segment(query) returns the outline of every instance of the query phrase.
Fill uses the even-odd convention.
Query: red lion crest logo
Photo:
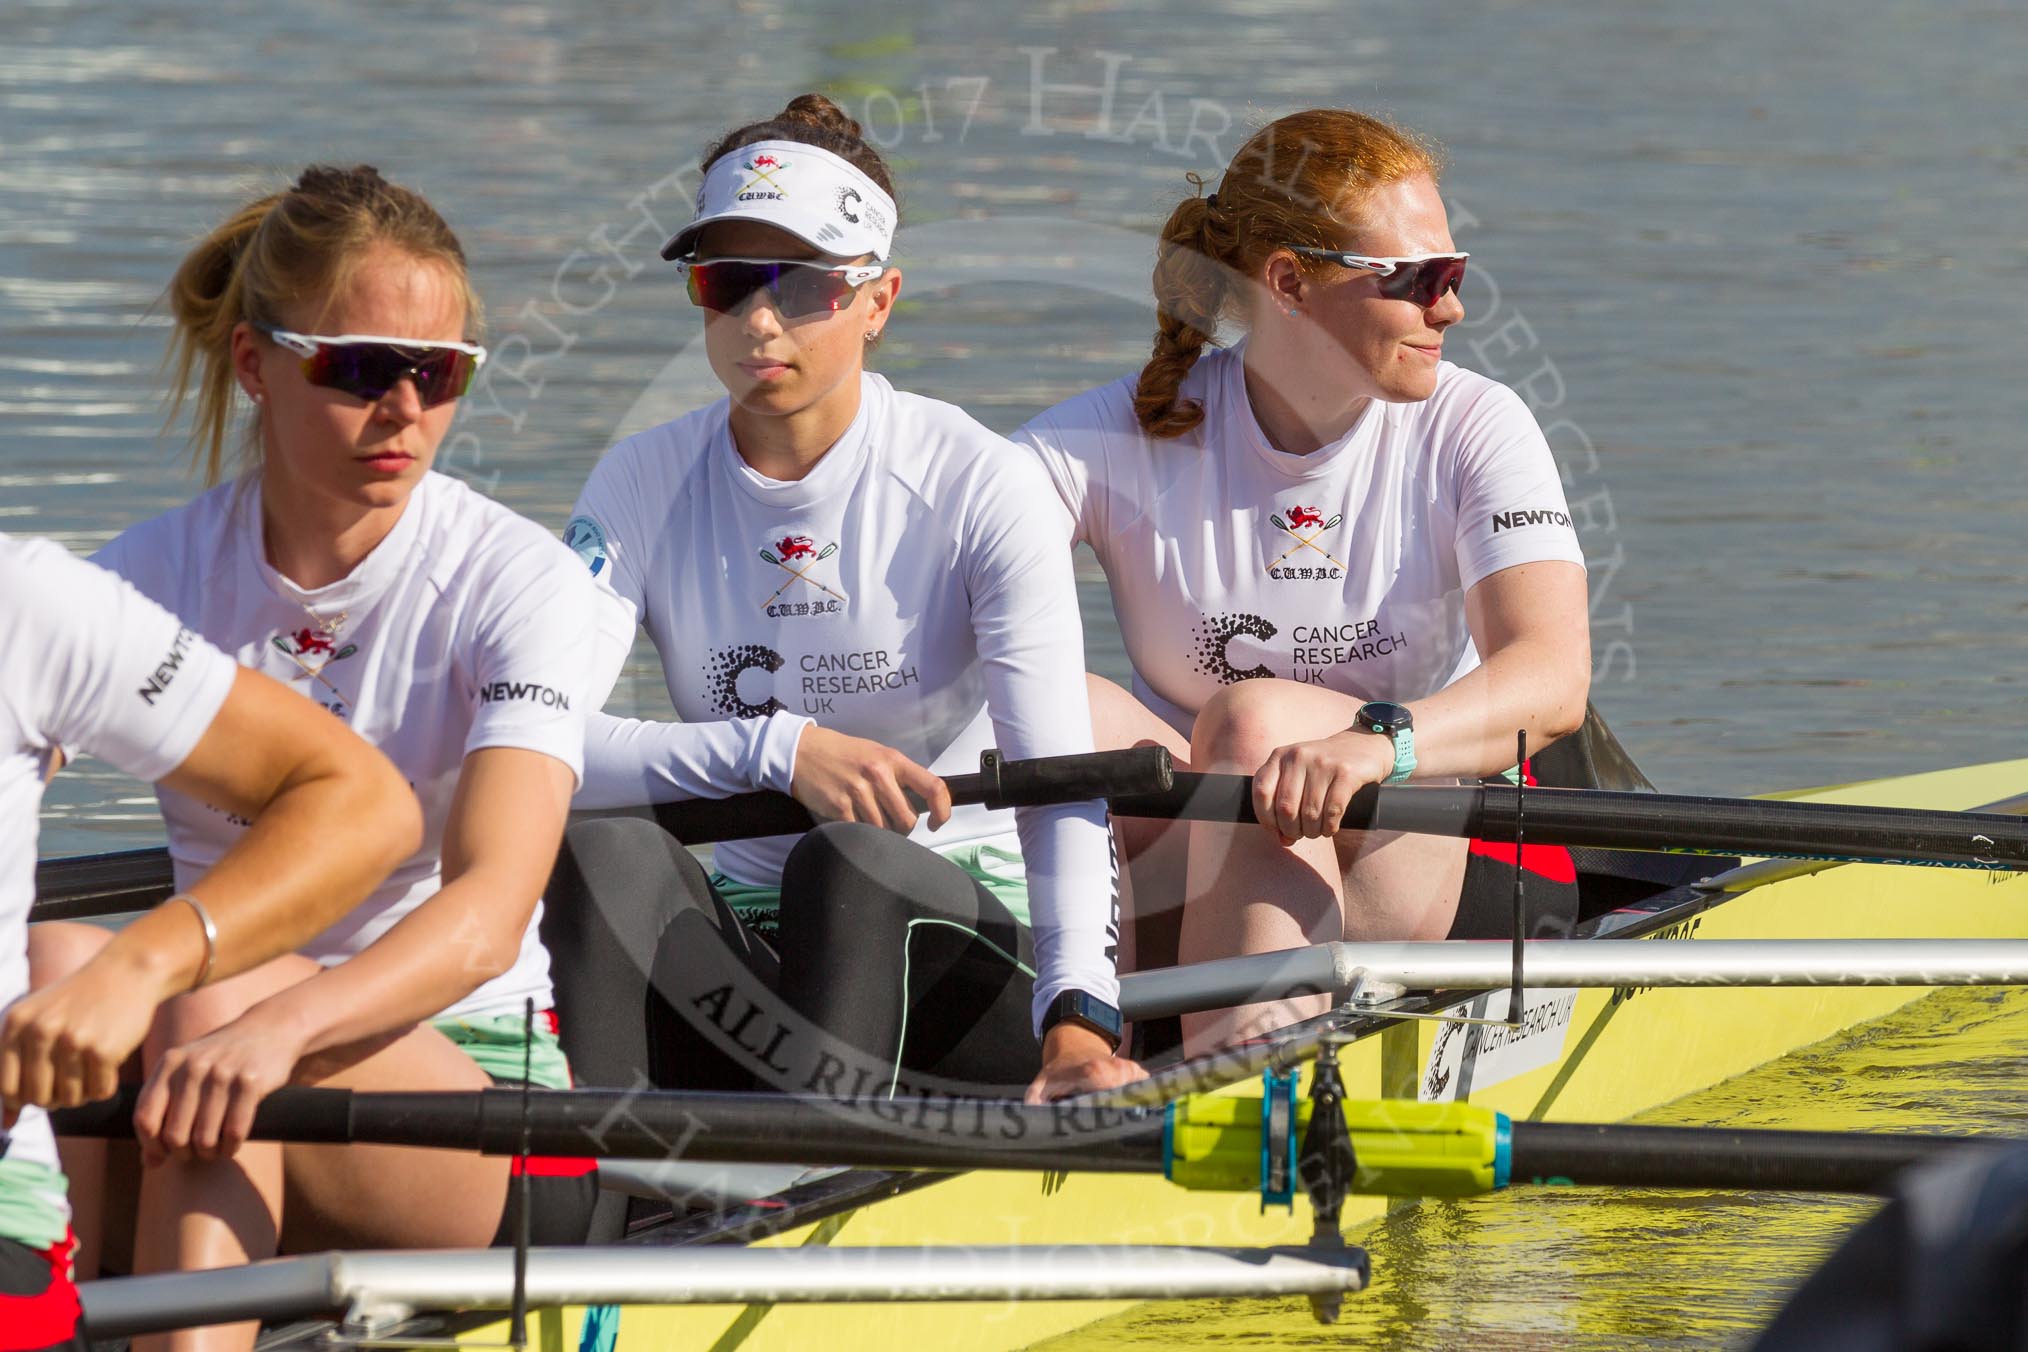
[[[1324,521],[1320,508],[1307,507],[1298,505],[1289,509],[1289,524],[1292,529],[1313,528],[1322,528]]]
[[[294,637],[297,654],[332,654],[336,651],[329,635],[306,627],[297,631]]]
[[[815,557],[814,541],[806,535],[788,535],[776,542],[776,549],[784,560]]]

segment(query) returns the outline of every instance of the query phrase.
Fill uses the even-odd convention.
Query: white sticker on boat
[[[1578,996],[1576,989],[1545,989],[1524,991],[1524,1012],[1517,1027],[1447,1022],[1440,1025],[1418,1089],[1418,1098],[1427,1102],[1463,1101],[1473,1092],[1556,1062],[1561,1057]],[[1499,990],[1476,998],[1462,1011],[1467,1018],[1505,1020],[1511,993]]]

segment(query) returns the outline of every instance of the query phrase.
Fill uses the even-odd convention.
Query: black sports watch
[[[1114,1006],[1082,990],[1068,989],[1057,994],[1047,1007],[1042,1018],[1042,1030],[1045,1035],[1058,1024],[1067,1022],[1089,1029],[1107,1040],[1115,1052],[1121,1043],[1122,1021],[1120,1011]]]
[[[1408,780],[1416,767],[1412,713],[1406,706],[1386,701],[1374,701],[1361,706],[1354,727],[1363,731],[1388,737],[1393,746],[1395,757],[1394,766],[1384,782],[1397,785]]]

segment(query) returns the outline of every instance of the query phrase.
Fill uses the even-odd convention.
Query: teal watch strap
[[[1407,781],[1415,770],[1417,763],[1414,747],[1414,733],[1412,728],[1401,728],[1388,734],[1393,745],[1395,759],[1393,769],[1384,782],[1388,784],[1398,784]]]

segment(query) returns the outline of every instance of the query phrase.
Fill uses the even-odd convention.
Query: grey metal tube
[[[530,1252],[528,1298],[537,1307],[586,1304],[713,1304],[1015,1300],[1139,1300],[1357,1292],[1368,1280],[1367,1256],[1360,1250],[1069,1245],[1062,1246],[730,1248],[544,1248]],[[296,1318],[347,1313],[370,1324],[424,1310],[505,1309],[512,1289],[512,1254],[505,1249],[438,1252],[335,1253],[228,1269],[100,1280],[79,1287],[90,1337],[107,1338],[255,1317]]]
[[[1524,946],[1524,984],[1530,987],[2006,986],[2028,984],[2028,939],[1934,940],[1840,939],[1836,940],[1537,940]],[[1297,994],[1345,990],[1358,978],[1420,990],[1498,989],[1510,984],[1512,950],[1505,940],[1398,943],[1334,943],[1132,974],[1121,978],[1121,1012],[1132,1019],[1237,1006]]]

